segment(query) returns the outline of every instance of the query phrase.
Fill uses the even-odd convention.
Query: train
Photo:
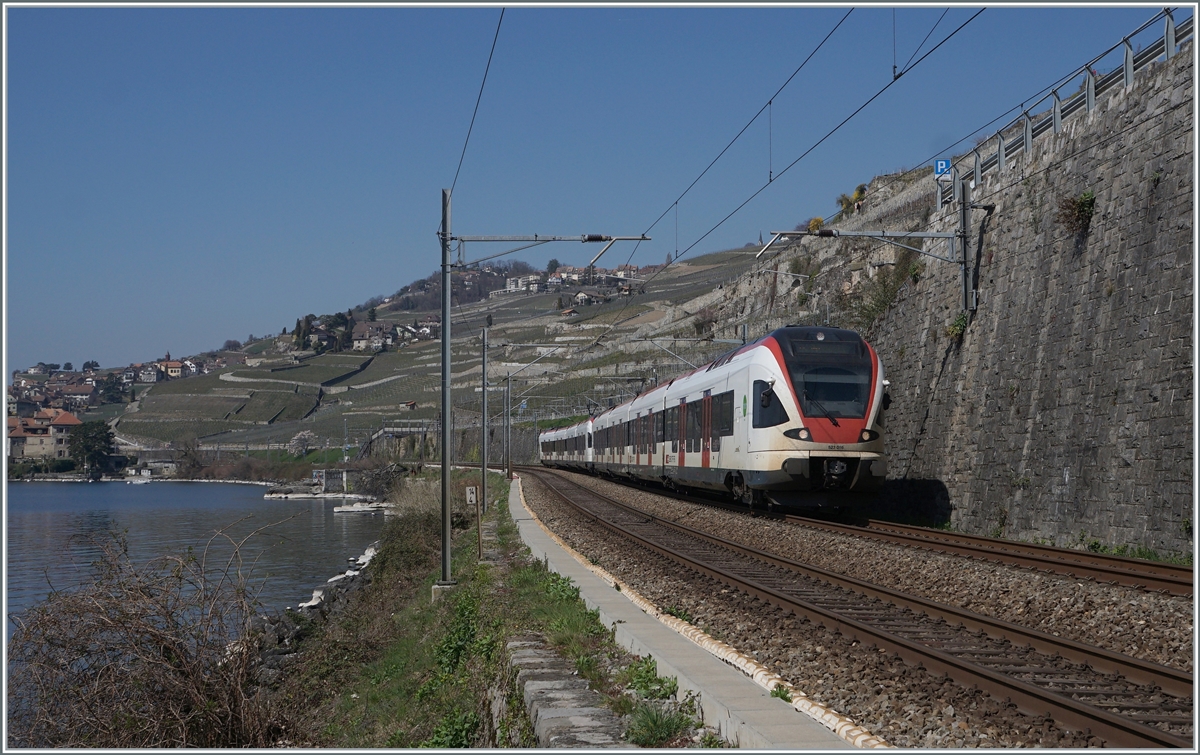
[[[539,458],[545,466],[664,485],[670,489],[716,493],[757,509],[839,509],[857,493],[878,492],[886,478],[885,415],[891,400],[881,361],[872,346],[853,330],[815,326],[787,326],[734,349],[704,365],[576,424],[539,433]]]

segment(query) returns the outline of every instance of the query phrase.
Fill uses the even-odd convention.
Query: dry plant
[[[123,534],[96,544],[100,553],[93,582],[75,589],[52,592],[46,600],[12,619],[17,627],[9,643],[8,747],[265,747],[281,740],[289,727],[252,683],[259,656],[249,628],[257,605],[248,585],[249,566],[242,563],[241,548],[260,529],[237,541],[221,530],[198,555],[190,548],[184,556],[162,556],[140,566],[132,562]],[[232,546],[232,553],[220,564],[213,545],[222,540]]]

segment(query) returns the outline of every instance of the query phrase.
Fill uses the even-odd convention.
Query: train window
[[[654,424],[655,428],[655,444],[664,443],[665,433],[665,428],[666,412],[660,412],[655,415],[655,420]]]
[[[789,421],[789,417],[778,396],[773,390],[768,394],[769,400],[767,406],[763,406],[762,396],[771,387],[766,381],[754,380],[751,398],[753,409],[753,427],[758,428],[772,427]]]
[[[713,433],[714,437],[730,436],[734,434],[734,391],[727,391],[713,398]]]
[[[870,389],[870,364],[862,365],[809,367],[803,371],[797,387],[800,395],[802,410],[806,416],[819,416],[861,418],[865,416]]]
[[[587,435],[587,448],[593,448],[593,434],[589,432]]]
[[[784,339],[784,358],[804,416],[862,418],[866,415],[874,369],[869,349],[857,334],[833,329],[798,329],[793,337]]]

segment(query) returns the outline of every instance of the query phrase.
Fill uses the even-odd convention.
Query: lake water
[[[52,583],[58,590],[86,581],[97,552],[88,537],[106,538],[107,533],[126,531],[130,555],[137,564],[159,555],[184,553],[189,545],[200,551],[218,530],[226,527],[235,540],[265,526],[265,532],[254,536],[242,551],[245,562],[258,558],[252,576],[263,586],[259,599],[268,610],[309,601],[313,590],[349,567],[348,559],[359,557],[381,535],[384,513],[334,513],[333,508],[346,502],[341,499],[264,500],[265,486],[228,483],[157,482],[140,485],[122,483],[36,483],[7,483],[6,610],[10,616],[45,598]],[[11,637],[11,620],[6,635]]]

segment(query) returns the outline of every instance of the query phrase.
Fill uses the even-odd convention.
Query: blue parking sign
[[[951,169],[951,161],[948,159],[940,159],[935,161],[935,175],[940,176],[949,173]]]

